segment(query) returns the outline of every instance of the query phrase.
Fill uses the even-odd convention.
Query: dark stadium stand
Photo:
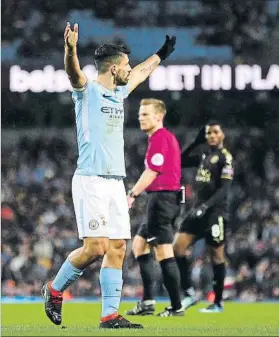
[[[38,295],[43,281],[55,274],[70,250],[79,245],[78,241],[71,197],[71,181],[76,159],[76,148],[74,144],[74,135],[62,138],[57,131],[56,136],[35,137],[31,140],[28,136],[2,149],[2,295]],[[279,163],[275,147],[267,143],[263,133],[256,130],[250,132],[229,130],[227,144],[235,158],[236,174],[232,195],[233,202],[232,206],[233,216],[230,225],[227,252],[229,268],[227,274],[228,280],[232,283],[238,298],[247,299],[279,298],[278,278],[279,274]],[[126,184],[128,190],[139,176],[143,166],[143,160],[146,144],[144,135],[137,130],[130,129],[126,133],[126,155],[127,175]],[[192,277],[201,297],[209,291],[208,280],[211,276],[207,261],[203,256],[204,244],[197,244],[191,253],[193,260],[193,270]],[[131,252],[131,244],[129,244],[125,269],[125,279],[124,296],[138,296],[142,290],[139,280],[139,271]],[[99,295],[98,274],[92,273],[99,263],[95,262],[86,272],[79,282],[70,289],[73,296]],[[142,220],[145,195],[137,200],[136,206],[131,213],[133,234]],[[183,182],[186,187],[188,201],[185,208],[190,207],[192,195],[191,185],[194,171],[185,170]],[[176,132],[182,143],[191,141],[192,132],[185,129]],[[156,269],[158,288],[157,295],[165,295],[159,270]],[[256,147],[258,152],[252,152]]]
[[[54,275],[69,252],[78,245],[71,195],[71,179],[76,163],[76,150],[73,107],[70,92],[37,92],[11,90],[10,66],[17,65],[26,70],[43,69],[46,64],[63,70],[63,31],[67,21],[79,22],[80,34],[78,51],[82,65],[93,64],[93,50],[105,40],[128,44],[132,51],[131,60],[133,65],[144,59],[160,47],[166,33],[177,35],[177,49],[164,66],[213,63],[235,65],[243,64],[268,66],[272,64],[278,65],[279,21],[279,1],[267,0],[258,1],[218,0],[214,1],[198,0],[86,0],[60,1],[44,0],[2,0],[2,7],[2,201],[1,212],[2,234],[2,296],[38,295],[43,282]],[[246,90],[171,90],[151,91],[147,82],[130,96],[125,103],[127,190],[138,178],[143,167],[143,158],[146,145],[144,135],[138,131],[137,113],[140,99],[150,96],[165,100],[168,110],[166,124],[175,129],[182,145],[189,143],[195,130],[210,119],[218,119],[228,127],[227,143],[236,161],[236,173],[233,191],[233,216],[230,227],[227,249],[228,262],[227,281],[234,289],[225,296],[246,300],[279,299],[279,159],[277,154],[279,146],[279,84],[275,68],[273,77],[275,90],[254,90],[250,87]],[[204,245],[200,242],[188,254],[193,260],[192,278],[202,297],[208,292],[211,273],[207,259],[203,257]],[[99,295],[98,265],[96,261],[70,290],[73,296]],[[123,296],[139,296],[142,291],[139,275],[139,269],[131,253],[130,242],[124,272],[125,285]],[[146,199],[141,196],[131,214],[133,233],[142,219],[142,209]],[[193,171],[185,171],[183,182],[186,186],[188,201],[185,208],[191,205]],[[159,269],[155,269],[155,273],[158,280],[158,295],[165,295]]]

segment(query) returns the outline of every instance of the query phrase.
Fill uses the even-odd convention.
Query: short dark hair
[[[119,45],[111,43],[104,43],[95,50],[95,62],[97,69],[100,73],[103,73],[107,71],[109,66],[114,63],[120,62],[120,60],[123,54],[127,54],[128,55],[130,54],[130,50],[127,46],[123,44]]]
[[[222,123],[216,120],[212,120],[208,122],[207,121],[206,126],[212,126],[216,125],[220,126],[220,129],[223,130],[223,126]]]

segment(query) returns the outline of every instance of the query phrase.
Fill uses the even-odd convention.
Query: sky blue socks
[[[65,290],[73,283],[83,274],[83,270],[78,269],[72,265],[68,258],[67,258],[63,265],[62,265],[55,278],[51,285],[54,290],[62,292]]]
[[[122,277],[122,269],[106,268],[101,268],[100,273],[100,280],[102,296],[102,317],[105,317],[117,312],[120,304],[122,289],[123,282]],[[75,281],[83,274],[83,270],[79,270],[72,265],[68,258],[61,267],[52,283],[52,288],[56,291],[62,292],[65,290]]]
[[[105,317],[117,312],[120,304],[121,295],[123,282],[122,277],[122,269],[105,268],[101,268],[100,273],[100,279],[102,298],[102,317]]]

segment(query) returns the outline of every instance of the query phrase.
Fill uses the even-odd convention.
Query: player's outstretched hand
[[[161,61],[165,60],[175,49],[176,39],[175,35],[174,37],[173,35],[170,39],[169,35],[166,35],[166,37],[165,41],[163,45],[158,51],[156,54],[160,57]]]
[[[65,43],[68,47],[72,49],[73,48],[77,45],[78,37],[78,25],[79,24],[75,23],[72,31],[71,28],[70,22],[67,22],[67,24],[64,33],[64,39]]]
[[[197,145],[204,144],[206,141],[206,128],[204,125],[200,130],[194,142],[196,146]]]

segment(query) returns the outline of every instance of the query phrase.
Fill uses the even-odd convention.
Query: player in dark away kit
[[[181,156],[182,162],[182,168],[189,167],[198,167],[195,179],[195,188],[196,198],[194,206],[186,216],[174,240],[174,249],[181,276],[181,286],[185,293],[185,297],[183,301],[183,306],[185,310],[197,302],[195,291],[191,284],[189,268],[189,264],[185,255],[185,251],[198,239],[204,238],[210,250],[213,267],[213,289],[215,293],[215,301],[207,308],[201,309],[200,312],[223,312],[222,297],[224,287],[225,271],[225,257],[224,253],[225,233],[225,227],[227,223],[229,214],[228,209],[229,205],[228,196],[233,178],[233,158],[229,151],[222,145],[225,137],[222,127],[218,122],[212,122],[207,125],[200,131],[195,141],[187,149],[183,151]],[[193,150],[206,141],[205,150],[201,155],[192,155]]]

